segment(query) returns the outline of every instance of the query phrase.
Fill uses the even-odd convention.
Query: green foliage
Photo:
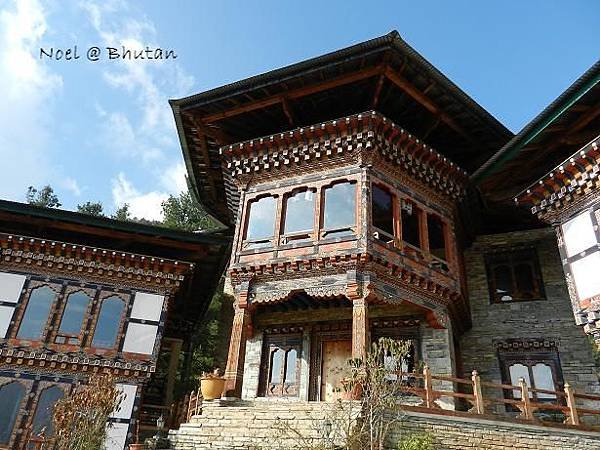
[[[183,192],[177,197],[172,195],[162,203],[163,218],[163,225],[169,228],[187,231],[207,230],[214,229],[216,226],[199,204],[197,203],[189,192]]]
[[[115,211],[115,212],[111,217],[112,219],[124,221],[128,221],[132,220],[132,218],[129,204],[125,203]]]
[[[106,217],[103,211],[103,207],[102,203],[98,202],[92,202],[88,201],[84,203],[77,205],[77,211],[80,213],[88,214],[88,215],[100,217]]]
[[[53,189],[50,185],[46,185],[41,189],[39,190],[32,186],[29,186],[26,195],[26,199],[27,203],[36,206],[44,207],[49,208],[58,208],[62,205],[59,200]]]
[[[401,440],[398,444],[398,450],[434,450],[434,440],[432,435],[428,433],[415,433],[407,436]]]

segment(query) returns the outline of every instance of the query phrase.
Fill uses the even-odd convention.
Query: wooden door
[[[321,381],[321,392],[320,399],[326,401],[332,401],[340,395],[335,393],[341,389],[341,379],[349,375],[348,360],[351,359],[352,351],[352,340],[328,340],[322,342],[322,358]]]

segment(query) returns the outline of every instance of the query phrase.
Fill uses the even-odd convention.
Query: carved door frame
[[[342,324],[340,328],[333,330],[330,329],[326,330],[314,327],[311,345],[311,351],[309,377],[309,401],[321,401],[321,389],[323,358],[323,343],[326,341],[352,340],[351,322]]]

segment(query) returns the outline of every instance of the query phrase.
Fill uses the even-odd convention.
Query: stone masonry
[[[599,386],[590,345],[582,329],[575,324],[554,233],[550,228],[483,236],[479,236],[471,247],[465,253],[465,258],[472,322],[472,328],[460,338],[462,358],[463,377],[468,377],[473,369],[477,369],[483,380],[501,384],[501,372],[496,344],[512,339],[540,339],[556,341],[564,380],[581,393],[599,393]],[[486,253],[495,248],[508,248],[522,245],[533,245],[537,251],[546,299],[537,301],[511,302],[500,304],[490,302],[484,257]],[[484,391],[484,396],[500,395],[500,390],[489,392]]]

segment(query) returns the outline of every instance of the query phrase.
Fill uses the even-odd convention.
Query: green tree
[[[129,204],[125,203],[115,211],[115,212],[111,217],[112,219],[124,221],[131,221],[132,219],[130,208]]]
[[[195,201],[191,194],[189,192],[183,192],[178,196],[170,195],[168,199],[162,202],[162,209],[164,218],[162,223],[165,227],[187,231],[210,230],[216,228],[216,226],[199,203]]]
[[[103,210],[103,206],[101,202],[92,202],[88,201],[84,203],[77,205],[77,212],[86,214],[100,217],[105,217]]]
[[[46,185],[41,189],[39,190],[32,186],[29,186],[27,192],[26,197],[27,203],[36,206],[44,207],[49,208],[60,208],[62,205],[59,200],[53,189],[50,185]]]

